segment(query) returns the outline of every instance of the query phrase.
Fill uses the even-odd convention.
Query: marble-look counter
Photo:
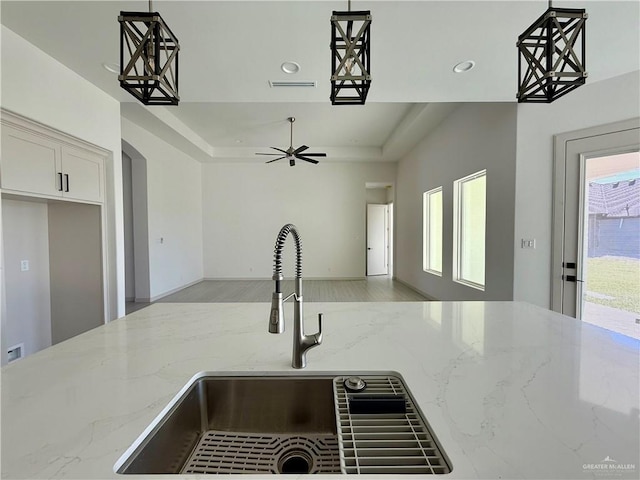
[[[317,312],[324,312],[324,344],[308,352],[308,372],[397,371],[403,376],[452,463],[453,471],[446,478],[536,478],[541,479],[638,478],[640,473],[639,444],[639,342],[525,303],[501,302],[399,303],[306,303],[307,330],[315,332]],[[2,478],[116,478],[112,467],[127,448],[194,374],[202,371],[295,373],[291,367],[291,305],[287,305],[287,333],[280,335],[267,334],[268,304],[156,304],[2,368]]]

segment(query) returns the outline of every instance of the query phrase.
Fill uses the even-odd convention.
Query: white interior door
[[[597,293],[594,280],[597,268],[606,272],[610,279],[601,281],[618,284],[623,275],[612,270],[608,262],[614,256],[596,250],[600,233],[595,229],[602,219],[612,220],[612,216],[618,216],[620,225],[638,220],[634,211],[604,212],[594,206],[600,204],[594,197],[596,189],[593,184],[616,186],[617,192],[628,188],[633,176],[633,170],[638,171],[637,156],[640,140],[640,129],[636,120],[615,126],[606,126],[556,137],[556,183],[554,203],[553,303],[553,310],[593,323],[597,317],[608,322],[600,326],[628,334],[636,329],[635,320],[639,313],[628,312],[627,325],[627,332],[615,327],[614,315],[615,311],[615,297],[625,294]],[[637,269],[640,259],[633,259],[633,251],[628,262],[632,269]],[[629,179],[616,183],[615,178],[622,178]]]
[[[367,207],[367,275],[388,275],[388,205],[368,204]]]

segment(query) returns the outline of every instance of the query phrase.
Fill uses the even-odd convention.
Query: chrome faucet
[[[322,343],[322,313],[318,317],[319,329],[318,333],[311,335],[305,335],[303,321],[302,270],[302,253],[300,236],[294,224],[286,224],[280,231],[276,240],[274,255],[274,269],[272,278],[275,282],[275,290],[272,295],[272,302],[269,323],[269,332],[277,334],[284,332],[284,318],[283,303],[292,297],[294,301],[294,322],[292,367],[298,369],[304,368],[306,364],[306,351]],[[291,233],[294,237],[296,252],[296,264],[295,287],[294,292],[284,298],[281,289],[281,283],[284,279],[282,272],[282,254],[286,238]]]

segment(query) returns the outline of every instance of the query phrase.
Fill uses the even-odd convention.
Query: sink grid
[[[415,405],[411,396],[400,379],[394,376],[362,376],[367,385],[366,394],[401,395],[405,397],[406,413],[378,413],[356,414],[351,413],[349,407],[349,398],[352,394],[347,392],[344,386],[345,377],[335,377],[334,382],[334,397],[337,421],[342,472],[348,474],[444,474],[452,472],[436,441]]]
[[[204,433],[180,473],[185,474],[229,474],[233,473],[274,474],[281,473],[283,460],[297,455],[308,460],[308,473],[340,473],[338,438],[334,435],[294,436],[288,435],[269,435],[241,432],[231,432],[210,430]]]

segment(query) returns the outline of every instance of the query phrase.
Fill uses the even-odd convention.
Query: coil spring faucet
[[[292,367],[298,369],[304,368],[306,364],[306,351],[322,343],[322,312],[318,317],[319,329],[318,333],[311,335],[305,335],[303,321],[302,270],[302,252],[300,236],[294,224],[286,224],[281,229],[276,240],[274,255],[274,269],[272,278],[275,282],[275,290],[272,295],[272,302],[269,323],[269,332],[277,334],[283,333],[285,325],[283,307],[284,302],[293,297],[294,303],[294,321]],[[294,237],[296,252],[296,264],[295,287],[294,292],[284,298],[281,289],[281,283],[284,279],[282,272],[282,254],[286,238],[290,234]]]

